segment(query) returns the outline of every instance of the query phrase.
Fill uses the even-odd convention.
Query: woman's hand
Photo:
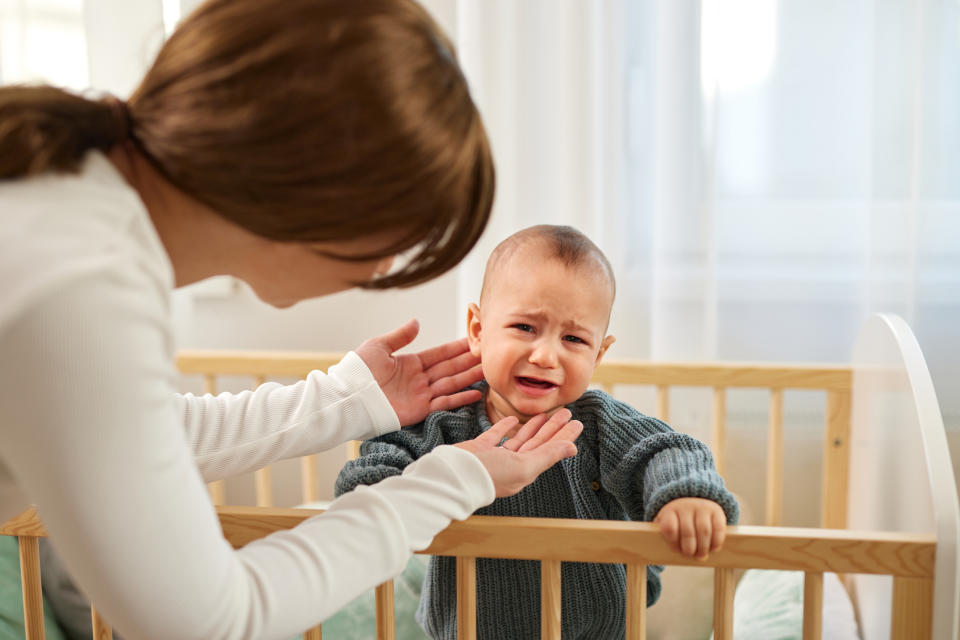
[[[393,354],[398,350],[411,343],[419,332],[419,323],[415,319],[387,334],[366,340],[355,351],[365,363],[395,411],[402,426],[420,423],[430,412],[456,408],[479,400],[482,394],[477,390],[459,391],[483,378],[478,357],[470,353],[465,338],[414,354]]]
[[[508,417],[501,420],[475,439],[453,445],[475,454],[488,471],[495,485],[497,498],[515,494],[532,482],[543,472],[562,459],[576,455],[577,449],[573,442],[581,433],[583,426],[578,420],[570,420],[571,412],[563,407],[549,418],[544,414],[536,416],[518,429],[518,420],[514,417]],[[502,446],[498,446],[503,438],[514,433]]]
[[[699,560],[705,560],[711,551],[715,551],[721,548],[725,538],[726,528],[726,517],[721,506],[711,500],[690,497],[672,500],[662,507],[652,522],[658,524],[662,535],[673,551],[694,557]]]

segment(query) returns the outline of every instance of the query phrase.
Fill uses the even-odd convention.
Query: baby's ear
[[[474,303],[468,304],[467,325],[467,335],[469,348],[473,356],[480,357],[480,340],[482,329],[481,324],[479,307]]]
[[[604,355],[611,345],[615,342],[616,338],[612,335],[609,335],[604,338],[602,342],[596,359],[595,364],[599,363]]]

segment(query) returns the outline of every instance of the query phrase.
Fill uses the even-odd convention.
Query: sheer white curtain
[[[618,337],[611,356],[667,359],[847,361],[857,329],[871,311],[896,311],[912,325],[927,358],[954,446],[954,460],[960,460],[960,3],[956,0],[452,0],[422,0],[452,36],[490,133],[498,168],[498,193],[490,229],[456,275],[415,290],[372,295],[353,293],[275,314],[242,290],[227,288],[176,297],[175,320],[180,346],[346,349],[415,315],[423,320],[423,345],[462,335],[465,304],[477,298],[484,259],[494,244],[514,230],[541,222],[574,224],[605,248],[617,271],[619,291],[610,330]],[[91,86],[126,96],[171,26],[198,0],[0,0],[0,82],[43,79],[79,89]],[[753,430],[731,431],[730,447],[752,447],[762,460],[765,399],[730,396],[728,409]],[[820,459],[815,426],[822,424],[822,402],[787,398],[787,410],[807,415],[811,427],[807,444],[790,442],[797,471],[809,478]],[[671,415],[680,426],[708,438],[709,400],[679,393]],[[763,482],[732,468],[730,481],[740,490]],[[796,518],[787,523],[812,524],[818,509],[811,501]],[[790,497],[786,503],[808,500],[806,490]]]
[[[91,87],[125,97],[131,92],[162,42],[166,30],[179,16],[181,1],[173,0],[0,0],[0,83],[27,82],[47,82],[81,91]]]
[[[612,327],[618,338],[616,355],[664,359],[847,361],[858,327],[871,311],[892,311],[904,316],[916,332],[931,367],[948,425],[960,430],[960,2],[953,0],[862,0],[840,3],[827,0],[609,0],[600,3],[577,0],[458,0],[457,35],[460,54],[489,127],[498,165],[499,190],[488,245],[515,229],[541,222],[573,223],[595,238],[611,255],[621,284]],[[461,271],[462,298],[474,296],[485,250],[480,250]]]

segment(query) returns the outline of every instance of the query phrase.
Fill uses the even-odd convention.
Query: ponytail
[[[382,258],[402,253],[410,257],[394,273],[359,284],[365,288],[409,287],[451,270],[475,245],[489,219],[495,190],[495,173],[489,141],[452,45],[431,17],[415,0],[205,0],[177,26],[129,99],[129,113],[120,101],[86,99],[51,87],[0,87],[0,180],[50,171],[76,170],[88,149],[106,150],[129,137],[139,153],[172,185],[224,218],[261,237],[280,242],[325,243],[376,237],[380,247],[365,255],[334,256],[346,260]]]
[[[50,171],[77,171],[86,152],[91,149],[106,150],[130,136],[130,119],[124,103],[112,97],[97,101],[88,99],[51,86],[15,85],[0,87],[0,179],[22,177]]]

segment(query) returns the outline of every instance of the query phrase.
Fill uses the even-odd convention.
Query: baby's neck
[[[491,425],[495,424],[501,420],[508,417],[516,417],[519,421],[518,428],[524,424],[535,416],[521,413],[504,401],[497,402],[491,389],[487,388],[484,399],[485,403],[486,413]],[[556,407],[548,412],[550,416],[562,407]],[[512,435],[517,430],[514,430],[508,435]]]

